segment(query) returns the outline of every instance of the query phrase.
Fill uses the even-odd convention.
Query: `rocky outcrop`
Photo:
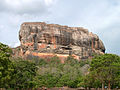
[[[65,58],[70,55],[74,56],[75,58],[79,60],[82,59],[86,59],[91,58],[94,53],[98,54],[102,54],[105,52],[105,48],[102,42],[97,35],[90,32],[88,30],[81,27],[73,27],[63,26],[56,24],[47,24],[43,22],[26,22],[21,25],[21,26],[19,34],[19,39],[21,43],[20,50],[20,55],[23,56],[33,55],[34,56],[45,57],[43,58],[56,55],[61,58]]]

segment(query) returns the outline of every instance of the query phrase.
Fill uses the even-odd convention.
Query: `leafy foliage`
[[[12,51],[8,46],[1,43],[0,44],[0,87],[6,87],[6,89],[9,85],[10,80],[11,81],[14,70],[14,68],[12,63],[9,59],[10,56]]]
[[[36,65],[32,62],[24,60],[17,60],[19,61],[14,61],[15,70],[14,75],[14,79],[12,80],[11,87],[14,88],[31,88],[35,86],[35,81],[34,83],[33,79],[36,75],[36,71],[37,69]]]
[[[68,57],[68,58],[63,65],[62,63],[61,63],[58,57],[54,56],[56,57],[52,57],[48,62],[45,60],[43,60],[47,62],[48,63],[43,65],[39,64],[39,68],[37,72],[37,75],[34,80],[36,81],[36,87],[49,87],[47,88],[56,87],[60,87],[64,86],[73,87],[71,88],[77,87],[77,85],[79,82],[78,78],[83,76],[81,76],[80,63],[72,57]]]
[[[61,63],[59,58],[56,56],[46,59],[41,59],[37,57],[32,57],[33,60],[24,60],[20,58],[11,58],[11,55],[12,51],[8,46],[1,43],[0,44],[0,88],[35,88],[46,87],[50,88],[55,87],[60,87],[67,86],[73,88],[79,87],[83,87],[96,88],[101,87],[101,84],[107,84],[113,88],[117,88],[116,87],[120,88],[120,57],[116,55],[112,54],[107,54],[96,56],[95,56],[91,62],[87,60],[82,61],[84,60],[79,61],[70,56],[65,60],[65,63]],[[89,75],[88,72],[88,67],[89,69]]]
[[[107,82],[109,89],[111,84],[112,85],[114,86],[116,82],[117,83],[120,82],[120,77],[119,79],[120,71],[120,57],[114,54],[105,54],[103,55],[97,56],[94,58],[93,59],[90,65],[91,69],[90,67],[90,74],[88,74],[92,76],[89,76],[94,78],[91,78],[95,81],[97,80],[101,82],[102,83],[106,84]],[[88,79],[90,80],[89,77]]]

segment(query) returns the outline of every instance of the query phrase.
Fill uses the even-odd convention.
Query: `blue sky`
[[[0,42],[7,44],[13,47],[14,46],[18,46],[20,43],[18,38],[18,34],[20,29],[20,25],[24,22],[34,21],[51,23],[56,24],[67,25],[73,27],[83,27],[88,29],[89,31],[94,33],[98,35],[103,42],[106,48],[106,52],[109,53],[114,53],[120,55],[120,9],[120,0],[0,0]]]

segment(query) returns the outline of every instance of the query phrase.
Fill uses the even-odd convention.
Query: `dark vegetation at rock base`
[[[110,88],[116,88],[116,87],[120,88],[120,57],[116,55],[112,54],[107,54],[96,56],[91,60],[93,61],[89,60],[79,61],[70,56],[66,59],[64,63],[61,63],[59,59],[59,57],[55,56],[51,58],[47,59],[34,58],[31,60],[25,60],[21,58],[15,58],[11,57],[11,49],[7,46],[1,43],[0,44],[0,88],[8,88],[6,89],[13,88],[17,88],[22,89],[22,88],[26,89],[31,88],[41,88],[45,87],[47,88],[60,87],[64,87],[76,88],[81,87],[88,88],[86,87],[93,88],[100,88],[103,86],[101,85],[110,86]]]
[[[36,58],[32,60],[24,60],[20,58],[14,59],[14,61],[12,57],[12,62],[14,63],[15,67],[15,75],[14,80],[15,79],[12,85],[14,89],[15,88],[34,88],[32,87],[36,88],[45,87],[49,88],[54,87],[60,87],[67,86],[72,88],[76,88],[79,82],[79,79],[85,74],[83,73],[86,72],[87,74],[88,70],[85,71],[84,70],[86,70],[82,68],[84,65],[89,63],[88,61],[80,62],[79,62],[72,57],[68,57],[64,64],[60,62],[59,58],[55,56],[48,60],[42,59],[36,59]],[[84,72],[82,72],[81,73],[82,69]]]

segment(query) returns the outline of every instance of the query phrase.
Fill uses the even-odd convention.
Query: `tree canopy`
[[[14,68],[12,63],[9,59],[10,56],[12,51],[8,46],[1,43],[0,44],[0,87],[8,87],[9,82],[11,81],[14,70]]]
[[[36,75],[37,68],[35,64],[36,63],[31,62],[27,60],[24,60],[19,58],[19,60],[18,58],[15,62],[14,60],[15,73],[14,71],[14,77],[10,85],[12,89],[13,88],[30,88],[35,87],[35,81],[34,83],[33,79]]]
[[[110,88],[111,87],[109,86],[114,85],[119,82],[120,84],[120,77],[119,79],[120,71],[120,57],[118,55],[112,54],[105,54],[103,55],[95,56],[95,59],[94,57],[90,65],[90,74],[91,72],[93,76],[94,74],[94,79],[98,80],[102,83],[104,84],[107,83],[108,85],[109,90]]]
[[[49,88],[56,87],[61,87],[65,86],[73,88],[81,87],[85,87],[94,88],[102,87],[101,84],[104,86],[104,85],[108,85],[109,89],[112,88],[116,88],[116,87],[120,88],[120,56],[113,54],[107,54],[95,56],[90,62],[87,60],[81,60],[79,61],[70,56],[66,59],[64,63],[61,63],[58,57],[56,56],[53,57],[48,59],[42,59],[37,57],[32,60],[25,60],[21,58],[12,58],[11,55],[12,51],[8,46],[1,43],[0,44],[0,88],[38,88],[45,87]],[[89,73],[88,71],[89,68]]]

